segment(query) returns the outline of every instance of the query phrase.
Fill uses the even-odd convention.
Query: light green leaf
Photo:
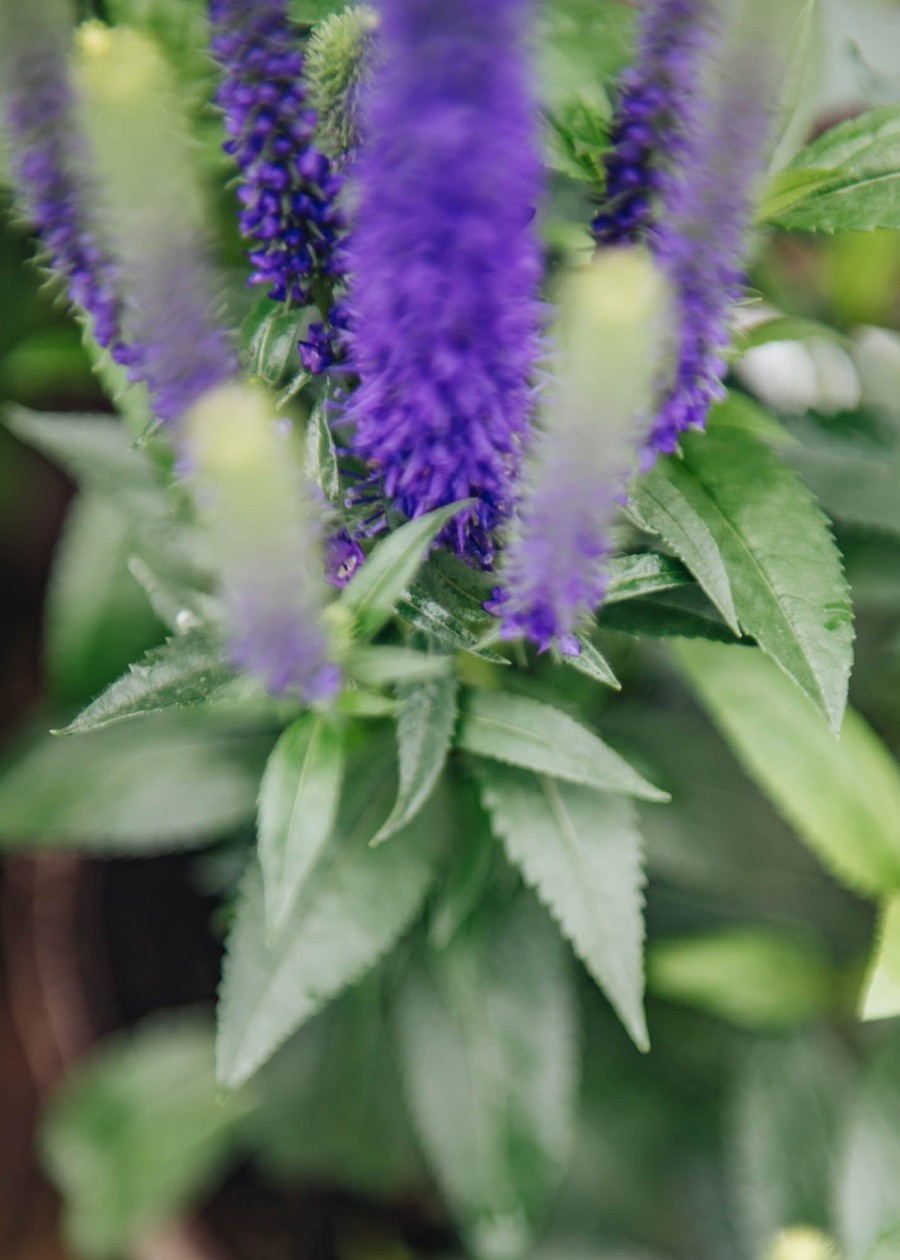
[[[582,635],[580,639],[581,651],[576,655],[556,654],[558,661],[570,667],[592,679],[616,690],[620,690],[621,686],[606,658],[590,640]]]
[[[833,976],[821,951],[807,938],[775,928],[750,926],[729,928],[694,937],[659,942],[651,947],[648,960],[648,987],[654,995],[701,1008],[739,1026],[756,1030],[787,1028],[810,1021],[829,1008]]]
[[[859,1260],[892,1232],[900,1231],[900,1202],[896,1193],[900,1178],[900,1048],[896,1038],[887,1038],[875,1055],[868,1056],[864,1077],[854,1100],[839,1155],[833,1207],[838,1224],[838,1235],[848,1260]],[[875,1255],[884,1260],[891,1256],[891,1250],[880,1254],[876,1249]]]
[[[200,631],[193,631],[188,634],[171,638],[162,646],[147,653],[141,662],[130,666],[128,672],[109,687],[71,723],[59,733],[63,735],[85,734],[127,719],[170,710],[214,706],[249,712],[273,707],[274,703],[254,680],[236,673],[222,658],[222,645]]]
[[[566,1160],[573,1126],[576,1082],[575,1008],[565,958],[556,931],[530,899],[521,898],[512,906],[486,914],[456,935],[447,949],[418,964],[401,992],[398,1011],[404,1075],[413,1113],[430,1165],[475,1255],[493,1260],[522,1254]]]
[[[163,575],[139,556],[131,556],[128,565],[129,571],[142,589],[147,600],[159,620],[177,635],[185,635],[194,630],[205,629],[212,634],[224,623],[224,614],[219,600],[213,595],[189,585],[179,576]]]
[[[340,602],[353,617],[360,637],[370,637],[388,620],[401,596],[412,581],[424,559],[426,551],[444,526],[468,506],[468,500],[438,509],[408,522],[380,541],[342,593]]]
[[[632,504],[637,511],[640,524],[662,538],[680,557],[735,634],[740,633],[728,574],[717,543],[710,526],[710,505],[703,489],[678,459],[659,462],[652,472],[637,482],[632,493]]]
[[[900,1016],[900,895],[895,895],[882,906],[878,931],[878,938],[871,971],[863,996],[861,1015],[863,1020],[878,1020]]]
[[[449,751],[457,714],[457,680],[454,676],[447,675],[402,687],[399,691],[400,706],[397,721],[397,731],[399,762],[399,787],[397,799],[390,815],[373,840],[374,845],[385,841],[412,820],[427,800],[439,779]]]
[[[758,223],[775,223],[822,190],[833,186],[840,177],[840,172],[835,169],[797,169],[789,168],[777,173],[771,181],[760,204],[756,217]]]
[[[822,724],[808,699],[758,651],[698,643],[679,645],[675,656],[688,680],[749,773],[828,869],[850,887],[875,896],[900,890],[900,769],[878,737],[859,715],[849,709],[839,741]]]
[[[898,1224],[888,1229],[877,1241],[871,1250],[866,1253],[866,1260],[900,1260],[900,1222]]]
[[[101,1045],[70,1076],[52,1102],[43,1127],[41,1143],[44,1164],[64,1199],[64,1231],[74,1251],[88,1260],[114,1260],[131,1251],[147,1233],[164,1226],[214,1186],[235,1149],[235,1126],[247,1104],[237,1094],[224,1101],[216,1094],[212,1027],[204,1017],[192,1013],[157,1017]]]
[[[247,873],[229,942],[220,997],[217,1059],[219,1078],[225,1086],[235,1087],[253,1075],[286,1038],[344,988],[358,980],[391,948],[416,916],[434,876],[444,834],[445,812],[434,799],[392,843],[373,850],[370,844],[390,806],[395,788],[384,757],[370,757],[350,763],[336,829],[286,923],[271,938],[266,930],[262,883],[257,868]]]
[[[769,215],[780,227],[806,231],[871,230],[879,228],[900,229],[900,105],[895,104],[868,111],[829,130],[799,153],[790,166],[789,172],[833,171],[834,179],[818,187],[811,182],[802,201]]]
[[[740,625],[810,697],[836,732],[841,726],[852,659],[852,610],[840,558],[824,517],[799,479],[761,442],[739,428],[724,425],[703,434],[688,434],[683,441],[683,467],[671,459],[660,464],[654,476],[667,477],[677,466],[679,483],[694,482],[696,501],[726,567]]]
[[[633,805],[625,797],[610,795],[508,767],[493,767],[479,775],[484,804],[511,861],[516,865],[550,911],[599,986],[605,991],[639,1049],[650,1048],[643,1007],[643,891],[642,844]]]
[[[340,476],[337,455],[327,415],[328,396],[327,392],[316,404],[309,419],[306,432],[305,459],[305,469],[307,477],[315,484],[319,485],[326,498],[333,504],[339,504],[341,497]]]
[[[846,338],[837,330],[828,325],[815,320],[789,316],[776,316],[755,324],[739,332],[735,338],[735,355],[740,356],[757,347],[777,342],[812,341],[824,340],[846,345]],[[740,398],[743,405],[750,401],[742,395],[731,394],[729,398]],[[768,413],[762,411],[770,423],[775,423]]]
[[[347,673],[363,685],[374,687],[423,681],[450,673],[453,668],[453,657],[395,645],[355,647],[342,662]]]
[[[647,800],[667,801],[668,795],[651,785],[595,734],[561,711],[526,697],[472,689],[467,696],[458,732],[457,746],[464,751],[597,789],[630,795]]]
[[[277,931],[292,910],[299,894],[332,834],[336,821],[344,771],[344,739],[341,729],[322,716],[306,713],[283,732],[269,759],[260,789],[258,824],[259,857],[263,880],[266,923],[270,932]]]
[[[117,729],[95,731],[73,740],[47,736],[5,764],[0,775],[0,849],[33,851],[61,848],[127,854],[150,853],[200,845],[253,821],[259,778],[270,743],[231,726],[198,721],[196,715],[174,714],[146,718],[129,730],[127,739]]]
[[[887,425],[868,432],[852,432],[842,425],[832,427],[805,422],[795,424],[792,429],[801,441],[786,454],[826,510],[840,522],[900,535],[900,442]]]
[[[88,492],[75,498],[56,554],[47,594],[45,617],[45,655],[47,671],[54,696],[62,703],[84,702],[115,678],[135,658],[163,637],[163,629],[128,569],[128,560],[135,546],[134,529],[123,513],[105,496]]]

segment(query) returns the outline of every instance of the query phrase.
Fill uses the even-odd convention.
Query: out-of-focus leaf
[[[74,1250],[89,1260],[114,1260],[132,1249],[149,1231],[167,1224],[213,1186],[235,1149],[236,1124],[247,1104],[236,1094],[224,1101],[216,1095],[212,1026],[201,1016],[192,1013],[158,1017],[101,1045],[74,1073],[52,1101],[41,1135],[44,1164],[63,1196],[65,1231]]]
[[[833,179],[823,185],[810,184],[803,199],[790,207],[768,212],[770,220],[785,228],[808,231],[871,230],[878,228],[900,229],[900,105],[891,105],[868,111],[829,130],[800,152],[788,168],[789,172],[833,172]]]
[[[739,1069],[731,1115],[731,1159],[738,1212],[748,1254],[761,1257],[781,1229],[799,1223],[822,1230],[831,1228],[832,1184],[839,1138],[853,1080],[850,1068],[828,1037],[818,1031],[787,1039],[757,1040],[745,1048]]]
[[[647,800],[667,800],[667,795],[648,782],[595,734],[561,711],[523,696],[476,690],[468,691],[458,731],[457,744],[464,751],[550,776],[602,790],[621,793]]]
[[[793,431],[801,441],[786,452],[786,457],[798,471],[826,510],[841,522],[900,535],[900,442],[887,426],[865,432],[854,431],[847,426],[831,425],[827,427],[806,422],[794,424]]]
[[[397,732],[399,763],[399,794],[390,815],[375,837],[374,844],[385,841],[412,820],[431,794],[441,775],[450,747],[457,714],[457,680],[451,674],[403,686],[399,691],[400,706],[397,718]]]
[[[74,501],[55,557],[46,599],[45,660],[53,693],[61,703],[84,702],[115,678],[134,659],[162,637],[163,629],[127,566],[135,545],[134,530],[125,516],[104,496],[85,492]]]
[[[744,431],[726,424],[703,434],[685,435],[683,468],[673,458],[661,463],[651,476],[664,478],[677,469],[679,484],[692,478],[696,505],[716,543],[727,573],[739,623],[816,704],[834,730],[840,730],[852,660],[852,610],[839,554],[830,533],[828,523],[801,482],[765,445]]]
[[[747,770],[825,865],[849,887],[877,896],[900,890],[900,771],[887,749],[861,717],[849,709],[839,741],[818,721],[815,709],[796,687],[757,651],[697,643],[678,645],[677,659],[692,686]]]
[[[839,1239],[848,1260],[864,1260],[879,1241],[900,1229],[900,1204],[896,1188],[900,1180],[900,1041],[895,1034],[886,1039],[867,1064],[861,1086],[853,1104],[841,1149],[834,1193]]]
[[[480,775],[483,801],[509,856],[550,911],[597,983],[603,988],[639,1049],[649,1048],[643,1005],[643,888],[642,847],[634,806],[625,797],[610,795],[509,767],[493,766]]]
[[[872,970],[863,996],[862,1019],[875,1020],[900,1016],[900,895],[895,895],[882,907],[876,947],[872,963]]]
[[[370,844],[389,810],[395,788],[385,757],[370,754],[350,762],[336,828],[291,914],[278,932],[269,935],[265,921],[262,882],[256,868],[247,872],[228,945],[220,997],[217,1057],[220,1081],[233,1088],[249,1078],[291,1034],[338,993],[366,973],[395,943],[417,914],[434,875],[445,835],[446,809],[436,797],[392,843],[373,849]]]
[[[270,931],[277,931],[292,910],[304,884],[330,838],[336,821],[344,771],[344,736],[341,728],[320,715],[304,714],[283,733],[271,755],[260,787],[258,825],[258,848],[263,881],[266,919]]]
[[[521,1254],[561,1170],[568,1151],[574,1117],[576,1077],[575,1011],[565,957],[556,930],[528,897],[509,907],[483,915],[456,935],[447,949],[415,967],[399,997],[400,1039],[406,1085],[416,1124],[433,1170],[475,1254],[489,1259]]]
[[[453,657],[395,645],[365,646],[353,649],[342,662],[347,673],[363,685],[375,687],[397,684],[412,684],[448,675],[453,669]]]
[[[793,934],[766,927],[728,928],[703,936],[659,942],[651,947],[648,962],[648,987],[654,995],[701,1008],[741,1027],[758,1030],[788,1028],[810,1021],[829,1007],[831,1000],[832,973],[821,952],[808,941]]]
[[[360,637],[367,637],[375,633],[389,618],[401,596],[413,580],[425,557],[426,551],[442,528],[468,506],[466,502],[459,502],[436,510],[406,523],[380,541],[342,593],[340,602],[352,616]]]
[[[494,861],[496,846],[488,818],[480,803],[474,783],[467,776],[452,781],[452,789],[459,813],[450,858],[435,894],[429,922],[429,942],[436,949],[445,949],[465,924],[476,912],[487,892],[495,867]]]
[[[128,672],[109,687],[59,734],[68,736],[95,731],[124,720],[174,709],[190,709],[202,706],[215,706],[239,713],[272,710],[274,703],[253,679],[237,674],[223,659],[222,645],[201,631],[193,631],[188,634],[171,638],[162,646],[149,651],[140,663],[131,665]]]
[[[147,717],[128,731],[127,739],[120,730],[99,730],[71,740],[48,736],[6,762],[0,774],[0,849],[27,851],[65,848],[125,854],[148,853],[201,845],[253,820],[258,783],[270,742],[234,727],[197,720],[194,714]]]
[[[888,1229],[866,1254],[865,1260],[900,1260],[900,1224]]]

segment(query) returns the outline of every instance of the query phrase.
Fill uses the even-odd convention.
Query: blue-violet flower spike
[[[287,0],[211,0],[212,51],[223,72],[217,97],[229,137],[224,149],[233,156],[242,174],[238,194],[241,206],[240,225],[243,235],[254,242],[249,257],[253,267],[250,284],[269,285],[269,295],[275,300],[308,303],[313,283],[320,278],[333,279],[343,273],[337,247],[344,225],[337,199],[343,180],[313,141],[317,115],[307,104],[307,91],[303,81],[304,59],[288,15]]]
[[[604,205],[592,224],[599,244],[626,244],[641,241],[653,220],[657,198],[666,186],[668,172],[676,166],[696,125],[696,116],[702,97],[701,77],[704,53],[709,43],[708,20],[711,0],[646,0],[640,26],[637,56],[633,66],[622,75],[611,135],[611,146],[604,159],[606,182]]]
[[[591,265],[571,274],[564,283],[557,333],[555,371],[543,412],[544,422],[502,572],[503,585],[488,608],[501,615],[504,637],[527,636],[543,651],[553,646],[569,654],[578,654],[577,628],[596,610],[605,592],[610,523],[617,503],[634,468],[641,442],[641,419],[648,413],[667,340],[665,322],[669,312],[669,289],[647,251],[623,248],[601,253]]]
[[[351,273],[349,359],[361,382],[347,404],[346,419],[354,425],[353,450],[371,465],[391,505],[409,518],[471,496],[477,505],[451,526],[449,534],[460,553],[490,564],[494,531],[510,510],[532,410],[532,374],[539,348],[539,251],[533,219],[540,191],[537,120],[526,48],[529,0],[380,0],[380,56],[363,116],[364,142],[357,165],[359,209],[348,249]]]
[[[49,256],[50,267],[66,281],[70,300],[89,314],[94,339],[121,363],[126,356],[120,341],[120,314],[115,267],[101,245],[92,218],[92,202],[85,148],[76,123],[75,97],[67,52],[68,15],[61,11],[60,30],[51,23],[37,22],[40,6],[10,4],[5,12],[0,35],[4,45],[5,119],[11,144],[12,169],[25,215],[36,230]]]

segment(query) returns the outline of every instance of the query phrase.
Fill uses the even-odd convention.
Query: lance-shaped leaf
[[[432,1168],[475,1256],[490,1258],[522,1254],[557,1179],[570,1146],[576,1085],[575,1014],[566,957],[555,929],[529,897],[470,923],[455,936],[447,949],[416,966],[399,997],[400,1042],[405,1079],[415,1121]]]
[[[830,871],[850,887],[877,897],[900,890],[900,768],[868,723],[849,709],[839,741],[819,720],[811,702],[757,650],[695,642],[679,644],[676,655],[682,671],[749,773]]]
[[[864,1020],[876,1020],[900,1016],[900,893],[888,900],[881,910],[877,941],[870,974],[864,992],[861,1015]]]
[[[648,480],[655,486],[666,479],[687,495],[714,540],[727,574],[739,623],[816,704],[836,732],[841,726],[852,659],[852,610],[840,558],[826,520],[799,479],[766,446],[747,431],[727,423],[712,427],[707,434],[688,434],[683,441],[684,460],[661,461]],[[693,561],[672,536],[669,540],[690,568]]]
[[[370,843],[389,809],[395,788],[385,757],[369,755],[350,764],[335,832],[287,920],[274,935],[266,930],[262,879],[255,865],[246,875],[228,945],[219,1004],[218,1071],[222,1083],[233,1088],[254,1074],[288,1036],[343,989],[360,978],[393,946],[417,914],[434,875],[442,844],[446,812],[435,802],[388,845],[373,849]]]
[[[456,719],[457,680],[454,676],[446,675],[399,688],[400,707],[397,722],[399,765],[399,784],[398,795],[391,814],[374,838],[376,844],[386,840],[412,820],[431,794],[442,772],[450,746]]]
[[[309,713],[302,716],[282,734],[267,764],[260,790],[258,824],[259,856],[263,879],[266,920],[270,931],[276,931],[290,913],[305,882],[331,836],[336,821],[344,770],[344,737],[341,728],[321,715]]]
[[[607,794],[513,768],[493,766],[479,775],[484,804],[508,855],[553,914],[574,949],[608,997],[637,1045],[643,1050],[649,1047],[643,1004],[643,944],[644,940],[642,843],[634,807],[625,797]]]
[[[667,794],[646,781],[638,772],[591,731],[561,711],[527,697],[479,690],[468,692],[457,734],[457,746],[462,750],[574,783],[649,800],[662,801],[669,799]]]
[[[436,510],[408,522],[380,541],[342,593],[340,603],[351,614],[360,637],[370,637],[388,620],[401,596],[412,581],[424,559],[428,548],[442,528],[468,505],[463,501]]]

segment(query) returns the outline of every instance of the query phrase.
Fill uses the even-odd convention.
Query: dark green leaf
[[[574,1116],[576,1076],[575,1011],[564,957],[556,931],[529,898],[469,925],[448,947],[412,972],[400,997],[399,1012],[404,1074],[414,1117],[433,1170],[476,1256],[491,1258],[522,1254],[566,1159]]]
[[[621,686],[612,669],[603,655],[595,645],[583,634],[580,638],[581,651],[576,655],[569,655],[557,654],[558,660],[595,681],[599,682],[616,690],[620,690]]]
[[[487,892],[495,867],[496,846],[487,815],[481,806],[474,782],[467,776],[454,779],[450,787],[459,813],[450,859],[435,895],[429,923],[429,943],[437,950],[446,948],[463,926],[477,911]]]
[[[694,584],[650,597],[601,607],[598,622],[601,629],[615,631],[643,638],[698,638],[732,643],[736,640],[733,632],[699,593],[699,588]]]
[[[464,751],[586,786],[650,800],[668,800],[668,795],[650,784],[595,734],[561,711],[525,697],[485,691],[468,691],[456,743]]]
[[[92,1260],[114,1260],[131,1251],[150,1231],[168,1224],[214,1184],[235,1148],[235,1125],[245,1104],[236,1095],[224,1101],[216,1095],[212,1028],[203,1017],[189,1013],[156,1018],[103,1044],[76,1070],[53,1101],[42,1131],[43,1162],[64,1197],[66,1234],[75,1252]]]
[[[163,628],[151,610],[137,582],[128,571],[128,562],[135,545],[134,529],[124,514],[107,497],[87,492],[75,498],[56,554],[47,593],[45,617],[45,661],[54,696],[63,703],[84,702],[113,680],[135,658],[163,637]]]
[[[370,754],[350,764],[336,829],[284,927],[270,938],[266,929],[261,878],[255,866],[247,873],[228,945],[219,1005],[218,1072],[222,1083],[233,1088],[249,1078],[291,1034],[338,993],[366,973],[395,943],[418,913],[434,874],[442,845],[446,811],[434,799],[391,844],[373,849],[370,843],[388,813],[395,787],[384,758]]]
[[[161,574],[138,556],[131,556],[128,566],[129,571],[142,589],[154,612],[161,622],[178,635],[186,635],[190,631],[205,629],[212,632],[222,624],[224,617],[220,602],[216,597],[187,584],[181,578]]]
[[[642,844],[633,805],[625,797],[610,795],[508,767],[492,767],[480,775],[483,800],[511,861],[516,864],[556,919],[582,961],[609,998],[638,1047],[645,1050],[649,1047],[643,1004],[643,893]]]
[[[640,554],[615,557],[610,560],[607,571],[608,583],[603,606],[651,595],[669,590],[692,585],[692,579],[688,571],[677,559],[649,552]]]
[[[277,931],[292,910],[299,894],[330,838],[336,821],[344,771],[344,740],[342,730],[320,715],[304,714],[283,733],[269,759],[260,789],[258,825],[259,856],[263,880],[266,922],[270,932]]]
[[[900,890],[900,769],[879,738],[856,712],[848,710],[839,741],[817,719],[816,711],[806,697],[758,651],[696,642],[678,646],[677,659],[689,681],[750,774],[825,865],[846,885],[876,896]]]
[[[326,497],[332,504],[339,505],[341,498],[340,476],[337,455],[328,419],[327,410],[329,396],[327,392],[316,404],[309,419],[306,432],[305,469],[307,477],[315,484],[319,486]]]
[[[766,445],[742,430],[725,424],[705,434],[687,434],[683,442],[684,461],[662,461],[651,477],[663,479],[674,474],[681,486],[691,484],[691,492],[724,562],[740,624],[817,705],[835,731],[840,729],[852,660],[852,609],[840,559],[826,520],[802,485]]]
[[[833,171],[833,179],[821,186],[811,183],[803,200],[780,212],[768,210],[769,218],[785,228],[809,231],[868,230],[879,228],[900,229],[900,105],[891,105],[864,113],[829,130],[799,153],[789,168],[791,172]]]
[[[392,812],[376,836],[373,843],[382,843],[410,822],[425,803],[440,778],[450,746],[457,715],[457,679],[451,675],[443,676],[405,686],[399,690],[400,706],[397,721],[397,731],[399,762],[399,791]]]
[[[468,505],[463,502],[444,507],[408,522],[380,541],[342,593],[340,603],[352,616],[360,637],[370,637],[388,620],[400,598],[415,576],[424,559],[427,550],[442,528]]]
[[[258,301],[245,322],[242,332],[242,340],[247,353],[251,372],[272,387],[277,386],[285,375],[292,358],[296,356],[301,316],[298,311],[274,302],[265,294]]]
[[[128,673],[114,683],[60,733],[66,736],[87,733],[126,719],[176,709],[186,709],[210,705],[247,711],[271,708],[274,703],[252,679],[236,673],[222,660],[222,645],[199,630],[171,638],[162,646],[148,652],[141,662],[130,667]]]
[[[493,583],[454,557],[436,550],[404,594],[397,611],[401,617],[442,645],[465,650],[495,663],[507,665],[506,658],[477,646],[495,620],[482,606],[490,598]]]

